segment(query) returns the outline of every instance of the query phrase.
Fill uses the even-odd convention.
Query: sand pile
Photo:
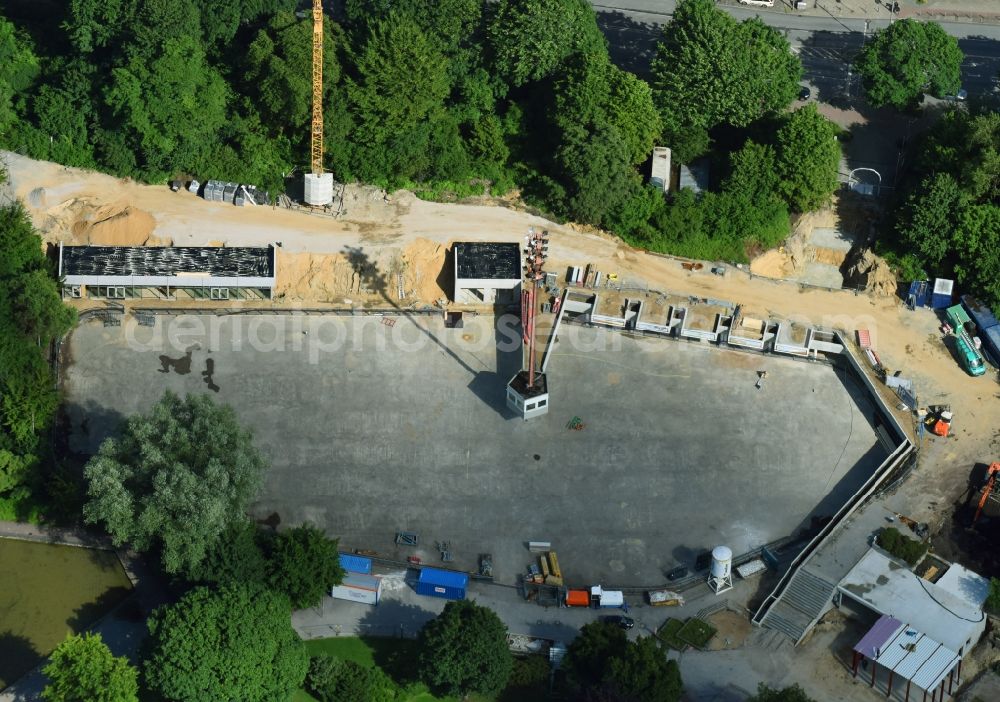
[[[852,251],[844,265],[844,287],[851,287],[862,288],[866,291],[878,297],[890,297],[895,295],[897,291],[897,284],[896,277],[887,263],[882,259],[874,254],[871,249],[866,248]]]
[[[407,302],[412,297],[429,304],[443,297],[450,297],[450,283],[452,276],[449,269],[445,271],[446,263],[451,260],[448,247],[424,238],[418,238],[403,251],[403,284]]]
[[[275,293],[287,300],[298,301],[343,303],[352,296],[357,296],[361,290],[361,277],[344,254],[288,253],[278,248],[277,254],[278,286]]]
[[[835,249],[824,247],[816,247],[813,249],[814,255],[814,260],[819,263],[827,264],[839,267],[843,264],[847,257],[848,252],[844,250]]]
[[[96,208],[83,207],[71,227],[74,240],[78,242],[101,246],[138,246],[148,244],[152,245],[163,244],[162,240],[149,241],[156,225],[155,219],[149,213],[123,203],[117,203]]]

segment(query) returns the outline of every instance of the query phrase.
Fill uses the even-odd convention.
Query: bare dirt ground
[[[573,225],[561,225],[507,206],[423,202],[404,190],[387,196],[374,188],[350,187],[341,218],[270,207],[239,207],[206,201],[188,192],[171,193],[166,186],[148,186],[2,152],[11,179],[8,188],[24,202],[46,242],[255,246],[280,241],[278,307],[317,304],[403,306],[435,304],[448,294],[447,247],[457,240],[521,241],[530,225],[550,231],[549,268],[562,274],[567,266],[593,263],[597,269],[618,274],[621,281],[647,284],[651,289],[730,301],[771,317],[844,330],[867,329],[884,364],[915,380],[921,404],[948,402],[956,411],[955,432],[949,439],[924,439],[923,468],[915,473],[907,490],[918,496],[912,517],[943,527],[974,463],[1000,459],[1000,391],[995,370],[980,378],[968,377],[942,342],[936,317],[928,310],[909,312],[896,297],[804,288],[792,282],[762,279],[732,268],[725,277],[683,269],[677,259],[636,251],[607,233]],[[819,214],[807,224],[826,227],[830,215]],[[798,256],[794,237],[784,255]]]

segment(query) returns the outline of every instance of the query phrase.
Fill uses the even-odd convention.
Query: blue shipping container
[[[984,330],[996,326],[999,322],[989,308],[971,295],[964,295],[961,299],[963,305],[969,313],[970,316],[980,330]]]
[[[372,570],[372,559],[351,554],[339,553],[340,564],[344,571],[365,574],[371,574]]]
[[[934,284],[930,306],[934,309],[942,309],[952,306],[953,291],[954,283],[952,280],[939,278],[934,280]]]
[[[1000,368],[1000,324],[985,330],[980,331],[979,336],[982,342],[983,350],[996,366]]]
[[[453,600],[465,599],[468,574],[430,568],[423,568],[420,573],[415,589],[418,594]]]
[[[910,285],[907,298],[907,304],[912,308],[917,308],[926,306],[928,302],[928,297],[929,287],[927,281],[913,281]]]

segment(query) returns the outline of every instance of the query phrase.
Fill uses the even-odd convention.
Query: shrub
[[[892,555],[905,561],[912,566],[922,558],[929,548],[927,544],[907,537],[891,526],[881,531],[878,538],[878,544],[886,551]]]

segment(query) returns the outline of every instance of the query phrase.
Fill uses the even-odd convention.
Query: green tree
[[[434,117],[442,108],[450,87],[445,59],[429,38],[412,19],[402,14],[390,13],[387,17],[373,24],[370,34],[355,64],[358,78],[349,82],[349,94],[367,138],[383,143],[395,136],[411,132],[424,120]],[[399,99],[398,88],[402,85],[406,85],[406,100]]]
[[[756,18],[739,23],[708,0],[680,0],[670,23],[666,25],[651,68],[653,96],[662,118],[666,140],[680,162],[688,162],[707,148],[707,130],[719,124],[745,126],[766,114],[779,111],[794,99],[801,74],[801,65],[783,36]]]
[[[269,565],[269,581],[272,588],[287,595],[294,609],[301,609],[317,605],[331,588],[342,581],[344,572],[340,565],[337,540],[328,538],[322,531],[308,523],[279,533],[270,544]]]
[[[52,651],[49,662],[42,671],[49,680],[41,695],[46,702],[138,702],[138,672],[125,657],[115,657],[104,643],[99,634],[85,633],[81,635],[70,635]]]
[[[607,220],[614,209],[621,206],[631,193],[633,185],[639,177],[630,169],[628,148],[619,131],[612,126],[598,128],[585,139],[572,140],[561,147],[557,155],[557,160],[561,167],[567,194],[564,212],[576,221],[599,224]]]
[[[516,87],[551,76],[563,62],[574,53],[589,54],[607,54],[606,42],[596,23],[596,15],[591,5],[583,0],[500,0],[493,9],[493,15],[488,24],[487,34],[495,71],[510,85]]]
[[[263,117],[281,131],[307,136],[310,126],[312,102],[312,18],[297,20],[293,12],[280,12],[272,17],[267,26],[259,30],[246,52],[246,80],[247,92],[253,95]],[[340,67],[337,57],[337,48],[330,22],[324,22],[323,82],[325,102],[329,100],[333,87],[340,81]]]
[[[606,681],[622,698],[635,702],[676,702],[681,698],[682,684],[679,668],[676,661],[668,660],[654,637],[640,637],[635,641],[628,644],[622,656],[612,658],[609,665]]]
[[[420,634],[420,649],[418,667],[421,677],[432,689],[451,695],[462,695],[474,692],[489,696],[497,694],[506,685],[512,669],[512,660],[506,641],[506,628],[497,615],[490,609],[466,600],[448,602],[440,615],[426,624]]]
[[[204,558],[193,567],[184,571],[184,577],[191,582],[201,583],[232,584],[241,583],[266,585],[268,577],[268,561],[260,545],[260,529],[247,519],[231,523],[208,548]]]
[[[35,232],[22,205],[17,202],[0,207],[0,299],[0,495],[25,484],[39,458],[39,437],[48,427],[58,405],[58,398],[44,353],[52,341],[70,329],[75,321],[75,312],[63,304],[50,266],[43,253],[41,239]]]
[[[947,173],[939,173],[924,179],[919,188],[908,197],[897,222],[897,233],[907,249],[918,254],[923,265],[936,269],[942,265],[952,248],[952,231],[965,205],[965,199],[956,180]]]
[[[311,659],[306,682],[306,689],[321,702],[393,702],[399,698],[399,690],[395,683],[378,667],[361,665],[353,661],[347,661],[328,656],[319,656]]]
[[[721,187],[725,192],[743,196],[752,201],[760,201],[779,196],[779,178],[776,151],[769,145],[747,141],[742,148],[730,154],[730,174]]]
[[[798,684],[779,689],[772,688],[763,683],[759,683],[757,691],[757,694],[749,698],[746,702],[814,702]]]
[[[0,139],[2,139],[7,131],[17,118],[14,107],[15,97],[32,83],[39,73],[39,61],[33,51],[29,39],[2,16],[0,16]]]
[[[120,122],[130,147],[139,157],[137,161],[147,177],[157,178],[194,165],[200,152],[214,147],[218,140],[218,130],[225,124],[228,87],[215,68],[207,63],[204,50],[196,37],[183,36],[164,40],[152,56],[136,52],[122,65],[113,69],[110,82],[105,93],[106,103]]]
[[[779,192],[794,211],[805,212],[818,208],[825,204],[836,189],[841,152],[837,138],[838,130],[835,124],[818,113],[814,105],[810,104],[791,113],[777,132],[777,167],[779,175]]]
[[[107,439],[84,469],[88,485],[88,501],[83,510],[87,523],[103,523],[117,546],[129,542],[141,552],[159,546],[165,571],[174,574],[195,568],[226,528],[245,519],[245,509],[259,487],[265,463],[253,444],[251,432],[240,427],[231,407],[216,405],[208,395],[190,395],[183,400],[168,391],[147,415],[133,415],[124,424],[120,437]]]
[[[601,621],[585,624],[575,639],[570,643],[563,665],[572,684],[579,689],[586,689],[600,686],[605,680],[610,670],[611,661],[622,657],[628,645],[628,641],[624,630],[612,623]]]
[[[889,105],[903,109],[918,103],[925,92],[940,98],[957,92],[961,84],[960,71],[963,55],[955,38],[949,35],[936,23],[902,19],[877,32],[861,51],[855,61],[856,70],[862,76],[868,101],[875,107]]]
[[[278,593],[241,585],[226,585],[217,591],[202,587],[191,590],[176,603],[158,608],[149,619],[150,642],[149,653],[144,662],[144,677],[147,685],[156,693],[176,702],[200,702],[204,700],[241,700],[247,702],[268,702],[287,699],[302,684],[308,670],[309,660],[303,644],[290,625],[290,607],[286,598]]]

